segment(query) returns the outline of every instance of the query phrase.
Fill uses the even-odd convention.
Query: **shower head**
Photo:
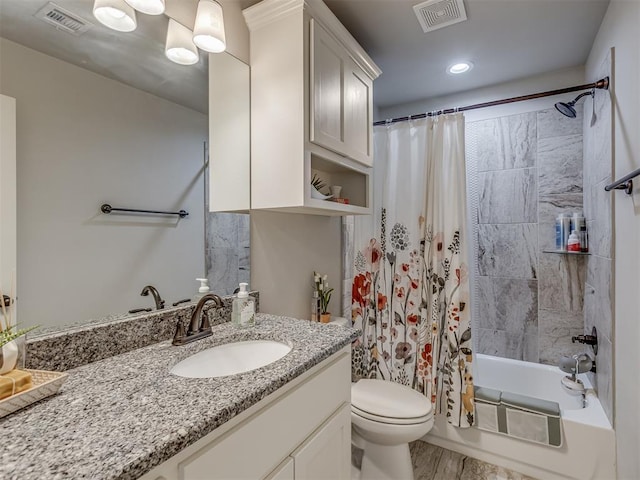
[[[567,103],[563,102],[557,102],[554,107],[561,113],[566,116],[571,118],[575,118],[577,113],[574,107],[578,100],[583,97],[588,95],[594,97],[595,93],[595,89],[590,90],[592,91],[582,93],[573,100]]]

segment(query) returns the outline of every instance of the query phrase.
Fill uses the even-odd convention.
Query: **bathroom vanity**
[[[5,442],[0,454],[0,477],[10,479],[69,478],[171,480],[175,479],[252,478],[288,479],[299,478],[350,478],[350,343],[358,331],[334,325],[322,325],[305,321],[259,314],[260,325],[250,330],[236,330],[228,323],[215,326],[213,336],[182,347],[175,347],[163,342],[69,370],[69,379],[58,395],[0,420],[0,433]],[[258,339],[275,340],[292,346],[291,352],[279,360],[257,370],[220,378],[183,378],[168,373],[174,365],[187,357],[216,345]]]

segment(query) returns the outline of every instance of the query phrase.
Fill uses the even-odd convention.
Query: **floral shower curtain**
[[[474,407],[468,269],[468,253],[465,162],[464,157],[464,118],[462,114],[449,115],[376,127],[374,131],[375,152],[374,179],[374,215],[354,219],[354,258],[351,308],[354,325],[362,329],[363,335],[354,345],[354,367],[356,376],[385,379],[407,385],[421,392],[432,401],[435,413],[444,413],[454,426],[467,427],[474,423]]]

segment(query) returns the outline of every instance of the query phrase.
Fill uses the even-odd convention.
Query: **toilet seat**
[[[357,415],[362,418],[376,422],[394,425],[413,425],[428,422],[432,417],[432,413],[430,413],[421,417],[411,418],[399,418],[382,416],[373,414],[360,409],[353,405],[352,404],[351,409],[352,414]]]
[[[407,425],[424,423],[430,420],[433,414],[431,404],[426,397],[409,387],[388,381],[373,379],[363,379],[352,385],[351,396],[352,413],[366,419],[383,423],[399,425]]]

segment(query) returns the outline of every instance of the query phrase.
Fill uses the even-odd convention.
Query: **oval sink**
[[[175,375],[190,378],[207,378],[227,376],[247,372],[267,365],[285,356],[291,351],[291,347],[280,342],[268,340],[255,340],[230,343],[216,346],[193,355],[176,364],[169,372]]]

